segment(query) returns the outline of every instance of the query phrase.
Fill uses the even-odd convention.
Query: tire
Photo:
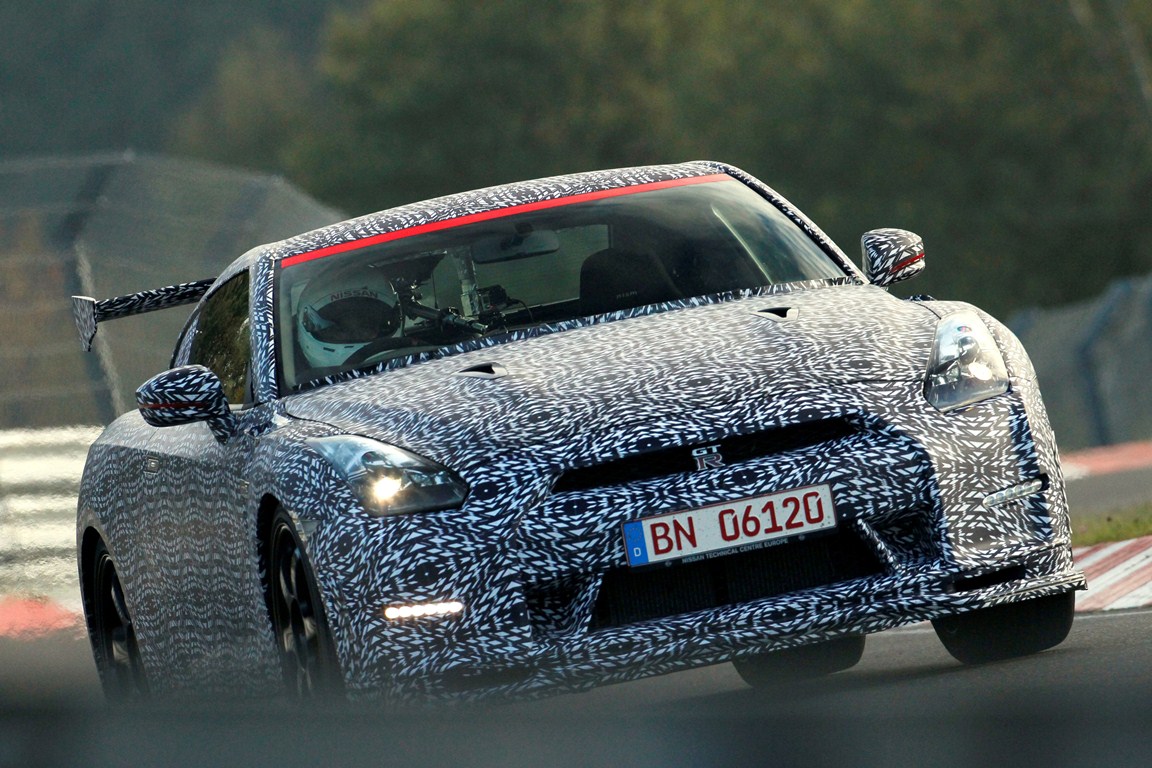
[[[860,661],[865,647],[865,635],[851,635],[819,643],[783,649],[745,658],[734,659],[732,663],[738,673],[747,684],[755,688],[769,687],[789,682],[832,674],[852,667]]]
[[[935,619],[931,622],[939,638],[949,653],[963,664],[979,664],[1030,655],[1058,645],[1068,636],[1074,617],[1075,592],[1067,592]]]
[[[97,668],[105,696],[110,701],[118,702],[145,699],[148,695],[148,685],[136,637],[135,629],[115,563],[104,541],[99,539],[94,550],[88,584],[90,588],[90,639]]]
[[[280,659],[285,690],[290,698],[313,698],[339,695],[343,690],[342,676],[312,568],[290,517],[285,511],[279,510],[273,519],[265,551],[268,574],[267,594],[270,617]]]

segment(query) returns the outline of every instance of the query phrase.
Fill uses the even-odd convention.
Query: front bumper
[[[955,613],[1085,588],[1085,577],[1072,569],[1070,552],[1065,547],[1024,552],[1003,552],[1004,567],[991,571],[978,571],[963,575],[927,568],[918,573],[869,578],[766,600],[597,632],[594,636],[558,641],[523,668],[528,675],[520,685],[506,686],[500,693],[513,696],[557,690],[582,690],[601,685],[726,661],[741,656],[853,634],[868,634]],[[987,588],[964,590],[955,588],[958,579],[1011,571],[1021,568],[1029,575]],[[455,681],[428,690],[451,690]]]
[[[316,560],[324,571],[366,538],[371,542],[367,568],[339,568],[340,579],[328,580],[328,606],[350,689],[357,695],[457,697],[524,696],[584,688],[730,660],[736,657],[852,634],[865,634],[945,615],[1082,588],[1086,583],[1072,562],[1066,500],[1054,444],[1033,383],[1018,380],[1010,393],[948,415],[936,412],[906,383],[854,385],[807,396],[799,411],[783,398],[724,416],[747,435],[837,419],[852,429],[814,432],[815,437],[720,467],[597,484],[555,485],[556,470],[510,459],[477,483],[465,510],[368,523],[320,532]],[[619,525],[648,515],[817,483],[830,483],[837,506],[838,536],[866,554],[848,558],[800,585],[769,580],[761,593],[734,601],[705,597],[665,615],[616,613],[603,607],[613,573],[629,576]],[[643,450],[619,454],[661,456],[662,446],[693,446],[718,439],[717,422],[704,415],[693,421],[647,429]],[[449,599],[466,604],[461,615],[397,622],[382,618],[383,605]],[[995,505],[996,494],[1035,481],[1039,489]],[[806,549],[786,539],[769,556]],[[590,463],[611,479],[611,460]],[[577,448],[580,455],[596,455],[590,446]],[[588,440],[611,441],[601,432]]]

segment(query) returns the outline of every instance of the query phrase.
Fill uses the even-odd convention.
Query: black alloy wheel
[[[96,546],[90,579],[92,620],[90,625],[91,641],[96,664],[106,698],[112,701],[126,701],[147,698],[148,688],[134,627],[117,569],[105,543],[101,539]]]
[[[309,562],[291,519],[285,511],[279,510],[274,518],[265,556],[268,567],[268,599],[273,631],[279,652],[285,689],[290,698],[311,698],[338,694],[342,689],[342,681],[334,647],[328,631],[322,603]]]

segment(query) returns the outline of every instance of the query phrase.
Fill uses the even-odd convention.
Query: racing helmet
[[[395,336],[402,325],[402,309],[390,282],[378,270],[356,266],[356,268],[324,272],[311,279],[301,293],[295,317],[298,343],[305,358],[313,368],[335,367],[341,365],[357,351],[377,339]]]

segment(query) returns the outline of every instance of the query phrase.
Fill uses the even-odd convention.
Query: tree
[[[227,48],[258,25],[272,26],[308,58],[317,44],[315,32],[330,8],[361,0],[327,0],[303,3],[292,0],[200,0],[194,3],[163,3],[152,0],[45,0],[36,3],[0,2],[0,160],[22,155],[120,150],[156,150],[165,145],[172,123],[198,98]]]
[[[1005,4],[991,0],[818,0],[800,5],[771,0],[755,4],[709,0],[574,0],[564,3],[378,0],[333,14],[324,33],[317,65],[271,67],[276,52],[256,56],[266,75],[226,76],[254,65],[229,56],[217,80],[219,114],[190,133],[208,134],[205,124],[225,124],[235,104],[291,103],[289,80],[305,81],[297,90],[309,95],[292,110],[248,109],[247,125],[217,133],[200,147],[248,146],[241,155],[275,163],[320,198],[356,213],[463,189],[575,170],[700,158],[724,159],[763,177],[807,211],[850,252],[865,229],[900,225],[925,235],[932,266],[910,289],[972,300],[1002,314],[1026,305],[1059,303],[1095,293],[1116,276],[1152,269],[1152,224],[1143,210],[1152,190],[1152,133],[1129,66],[1118,76],[1114,46],[1106,56],[1069,5],[1038,2]],[[1071,0],[1125,10],[1131,40],[1152,32],[1152,12],[1123,0]],[[290,123],[281,135],[263,121]]]
[[[183,152],[243,167],[282,171],[293,164],[293,153],[297,143],[317,116],[316,79],[308,65],[284,35],[266,27],[258,27],[245,37],[234,42],[224,53],[217,67],[213,83],[172,128],[169,141]]]
[[[653,162],[670,159],[666,140],[673,99],[659,69],[671,52],[661,49],[667,19],[660,9],[669,3],[628,1],[612,4],[579,2],[554,5],[526,2],[480,4],[457,0],[432,0],[418,4],[377,2],[361,14],[337,14],[328,30],[321,66],[333,93],[342,127],[313,136],[315,143],[300,169],[307,185],[349,209],[361,211],[446,192],[594,166]]]

